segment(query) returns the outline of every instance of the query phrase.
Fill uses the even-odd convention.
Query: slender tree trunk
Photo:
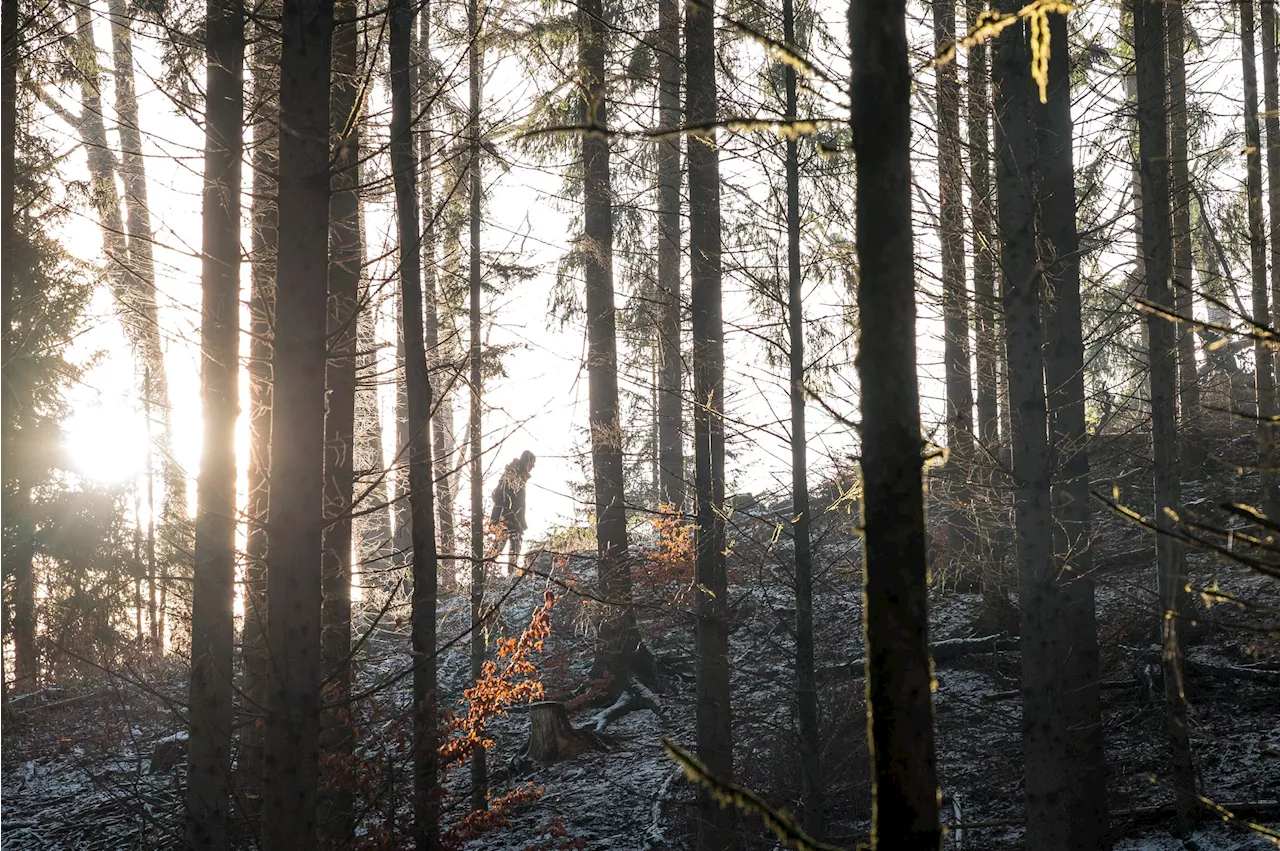
[[[680,232],[681,136],[673,134],[657,141],[658,226],[657,269],[659,295],[662,300],[658,332],[659,363],[658,408],[659,502],[683,510],[685,489],[683,445],[683,366],[681,356],[681,237]],[[664,130],[671,131],[679,126],[681,117],[680,92],[681,85],[680,8],[678,0],[658,0],[658,23],[657,32],[659,121]]]
[[[1037,108],[1038,210],[1041,226],[1042,262],[1047,280],[1045,377],[1057,479],[1051,494],[1057,517],[1054,526],[1054,551],[1058,560],[1060,594],[1061,706],[1057,710],[1066,728],[1064,732],[1068,826],[1067,847],[1079,851],[1110,847],[1097,633],[1092,568],[1089,480],[1079,259],[1072,147],[1073,133],[1066,16],[1054,13],[1049,20],[1050,47],[1048,103]]]
[[[13,576],[13,634],[15,671],[14,690],[19,692],[34,691],[39,687],[39,650],[37,640],[36,578],[34,561],[37,549],[35,529],[30,517],[31,505],[30,487],[20,482],[18,492],[12,504],[12,519],[18,527],[18,533],[10,546],[10,558],[6,559],[4,566],[5,573]]]
[[[1267,272],[1267,239],[1263,208],[1262,168],[1255,57],[1254,26],[1254,0],[1237,0],[1240,9],[1245,119],[1245,137],[1247,168],[1248,213],[1252,280],[1253,322],[1268,327],[1271,321]],[[1259,448],[1259,472],[1262,486],[1261,506],[1267,517],[1280,517],[1280,454],[1277,450],[1276,430],[1269,420],[1278,413],[1272,351],[1264,344],[1258,341],[1254,346]]]
[[[1268,324],[1273,328],[1280,323],[1280,95],[1276,82],[1276,17],[1275,0],[1261,0],[1262,12],[1262,70],[1263,108],[1266,116],[1267,170],[1267,233],[1271,251],[1271,315]],[[1266,510],[1269,517],[1280,517],[1280,499],[1280,472],[1271,470],[1273,501]],[[1272,398],[1272,412],[1277,411],[1275,397]],[[1271,354],[1272,369],[1275,369],[1276,356]],[[1280,462],[1280,451],[1272,456]],[[1275,441],[1275,430],[1272,430],[1272,441]],[[1277,380],[1272,380],[1273,389]]]
[[[997,41],[993,63],[997,118],[997,173],[1010,408],[1022,648],[1023,746],[1026,769],[1025,779],[1027,847],[1032,850],[1068,848],[1069,813],[1061,805],[1066,793],[1064,724],[1060,714],[1058,668],[1062,655],[1057,636],[1059,611],[1050,498],[1050,465],[1040,309],[1042,283],[1037,254],[1032,185],[1036,164],[1036,140],[1032,120],[1032,91],[1027,25],[1021,22],[1005,30]],[[1005,0],[999,9],[1005,13],[1017,12],[1016,0]]]
[[[609,141],[602,131],[608,128],[608,96],[605,75],[607,29],[601,0],[582,0],[579,6],[579,55],[581,96],[588,129],[582,136],[584,207],[585,300],[587,317],[590,418],[600,597],[610,602],[601,631],[601,641],[594,674],[612,674],[610,691],[620,693],[643,655],[631,602],[631,578],[626,524],[623,456],[624,435],[619,417],[616,336],[612,253],[613,249],[612,196]]]
[[[856,244],[860,271],[858,305],[861,330],[857,364],[861,390],[864,553],[864,635],[866,644],[868,733],[871,756],[873,813],[872,848],[939,849],[942,837],[939,827],[927,617],[927,563],[916,350],[916,315],[910,197],[910,86],[904,0],[863,0],[851,4],[849,21],[853,59],[852,94],[853,144],[856,162]]]
[[[1176,313],[1182,317],[1193,318],[1194,265],[1192,257],[1187,95],[1186,86],[1184,5],[1182,0],[1176,0],[1165,5],[1168,33],[1169,124],[1173,210],[1172,225],[1173,229],[1174,299]],[[1189,461],[1202,461],[1205,454],[1197,437],[1201,406],[1195,348],[1194,325],[1181,320],[1177,325],[1179,392],[1184,449]]]
[[[717,133],[713,127],[688,138],[691,289],[695,406],[694,410],[696,513],[697,527],[695,577],[698,584],[696,642],[697,670],[697,754],[714,776],[726,781],[733,780],[733,746],[730,700],[729,623],[725,551],[724,490],[724,359],[722,319],[720,178]],[[705,127],[718,120],[714,3],[709,0],[688,0],[685,7],[686,121],[689,126]],[[737,846],[734,814],[703,791],[698,796],[698,851],[719,851]]]
[[[273,368],[274,398],[271,450],[270,547],[268,555],[268,607],[270,674],[265,750],[263,845],[273,849],[312,849],[316,848],[320,711],[322,579],[319,562],[323,516],[323,471],[328,249],[330,102],[330,65],[334,18],[333,0],[285,0],[282,23],[280,128],[278,192],[279,240]]]
[[[974,467],[979,482],[982,508],[979,518],[979,558],[983,598],[982,623],[986,629],[1001,629],[1013,623],[1015,614],[1008,600],[1001,559],[996,556],[991,539],[1003,525],[999,519],[1004,495],[998,487],[998,473],[994,460],[1001,457],[998,366],[1003,348],[997,322],[997,301],[995,289],[995,239],[992,220],[993,198],[990,169],[990,102],[987,45],[983,41],[968,51],[967,82],[969,169],[973,266],[972,270],[975,329],[975,361],[977,376],[977,435],[983,450],[981,459],[975,452]],[[971,29],[986,7],[985,0],[967,0],[966,12]]]
[[[1154,518],[1161,531],[1156,537],[1156,547],[1168,734],[1179,831],[1185,836],[1193,825],[1196,807],[1195,780],[1190,751],[1185,698],[1182,689],[1181,652],[1177,634],[1178,614],[1185,611],[1185,557],[1171,534],[1175,525],[1169,513],[1181,509],[1176,414],[1177,385],[1175,328],[1166,318],[1150,312],[1148,320],[1151,371],[1152,443],[1154,466]],[[1172,271],[1171,221],[1164,69],[1165,37],[1163,8],[1152,0],[1132,0],[1138,89],[1140,155],[1143,213],[1143,246],[1148,300],[1167,311],[1173,309],[1173,295],[1169,283]],[[1252,144],[1257,145],[1256,103],[1247,99],[1252,82],[1252,0],[1241,2],[1245,57],[1246,125],[1253,119]],[[1262,319],[1266,321],[1265,262],[1262,258]],[[1250,165],[1250,186],[1259,190],[1256,167]],[[1255,311],[1257,307],[1259,276],[1255,273]],[[1269,364],[1256,372],[1270,376]],[[1261,227],[1253,229],[1260,247]],[[1255,268],[1261,253],[1255,249]]]
[[[469,114],[467,132],[468,154],[470,256],[469,260],[470,400],[469,442],[470,460],[471,536],[471,676],[474,681],[480,677],[486,652],[486,637],[482,622],[486,567],[484,559],[484,502],[482,460],[482,408],[481,271],[480,240],[482,199],[480,109],[482,93],[482,52],[480,25],[480,0],[468,0]],[[471,762],[471,805],[473,810],[487,809],[488,788],[485,747],[476,747]]]
[[[969,49],[967,56],[967,116],[971,213],[971,227],[976,338],[975,357],[977,372],[977,432],[980,442],[993,451],[999,439],[996,368],[1000,343],[996,328],[996,303],[994,285],[994,237],[992,229],[992,199],[990,169],[990,98],[988,82],[987,44],[983,41]],[[984,0],[967,0],[966,11],[969,27],[973,27],[986,7]]]
[[[964,238],[963,165],[960,146],[960,85],[955,61],[936,65],[936,96],[938,120],[939,236],[941,247],[942,295],[946,405],[946,438],[950,456],[945,470],[949,486],[947,555],[954,574],[966,570],[973,560],[974,515],[970,478],[974,464],[973,427],[974,401],[970,359],[968,308],[964,261]],[[932,0],[936,52],[940,52],[955,42],[956,14],[955,0]]]
[[[391,151],[396,198],[409,423],[408,470],[413,554],[412,639],[414,666],[414,839],[417,849],[436,849],[439,843],[438,788],[438,736],[435,705],[437,684],[436,649],[437,564],[430,431],[431,389],[423,338],[421,254],[412,118],[413,94],[417,86],[416,68],[411,58],[414,10],[409,0],[396,0],[390,8],[390,50],[392,89]]]
[[[166,559],[172,569],[175,551],[181,550],[180,531],[185,514],[186,480],[173,458],[170,407],[159,327],[153,263],[134,264],[130,249],[136,247],[144,261],[151,256],[150,219],[138,209],[146,204],[145,178],[140,151],[140,138],[122,139],[125,145],[136,146],[125,163],[135,165],[134,172],[124,174],[126,191],[130,193],[130,216],[128,220],[121,214],[121,199],[116,182],[117,162],[108,141],[101,93],[102,78],[93,31],[92,9],[83,3],[74,9],[77,47],[74,54],[81,92],[81,110],[76,129],[85,148],[93,202],[98,214],[107,266],[107,278],[127,337],[143,373],[148,375],[147,399],[158,404],[161,414],[162,521],[171,542]],[[159,637],[163,642],[165,607],[162,603],[157,621]],[[136,246],[131,246],[125,235],[137,232]],[[160,592],[163,600],[168,586],[161,580]]]
[[[192,620],[187,790],[187,845],[193,849],[229,849],[230,784],[233,711],[233,662],[236,534],[236,479],[235,426],[239,408],[239,324],[241,169],[243,144],[245,20],[244,0],[208,0],[206,21],[206,136],[203,197],[202,304],[201,346],[204,441],[198,485]]]
[[[811,514],[808,494],[803,293],[800,247],[800,202],[798,145],[795,137],[787,137],[785,154],[788,255],[788,312],[791,422],[792,489],[796,608],[796,695],[802,780],[804,827],[811,836],[818,837],[824,833],[825,792],[820,760],[819,706],[814,667],[813,597],[812,589]],[[798,117],[796,70],[789,64],[783,66],[786,95],[786,121],[795,121]],[[794,0],[782,0],[784,43],[796,51]]]
[[[249,447],[246,508],[245,612],[243,634],[243,714],[240,755],[237,762],[241,795],[252,818],[256,818],[261,804],[263,765],[263,737],[268,679],[266,613],[269,484],[272,395],[272,359],[277,241],[276,182],[278,159],[280,41],[270,28],[256,23],[250,61],[254,98],[253,124],[251,228],[251,261],[249,315],[250,352],[246,371],[249,384]],[[259,14],[269,18],[279,14],[280,5],[270,0],[259,9]]]
[[[325,793],[322,836],[331,845],[348,842],[352,824],[352,789],[342,787],[354,741],[349,702],[351,683],[351,606],[357,334],[357,319],[363,249],[359,221],[359,124],[360,120],[357,3],[353,0],[336,0],[332,50],[331,133],[336,150],[329,205],[329,242],[324,480],[324,521],[321,557],[323,603],[322,608],[321,641],[324,678],[321,747],[328,756],[333,772],[321,781]]]
[[[424,71],[420,90],[425,102],[421,108],[422,120],[421,144],[422,202],[425,236],[423,251],[424,291],[426,295],[425,342],[432,381],[432,399],[434,406],[432,421],[432,475],[436,492],[435,505],[439,552],[450,560],[445,565],[443,583],[448,589],[455,586],[457,536],[454,520],[453,475],[453,408],[448,377],[444,375],[440,336],[439,275],[437,252],[439,237],[439,217],[435,197],[435,139],[433,118],[441,84],[435,72],[431,46],[430,6],[425,6],[419,18],[419,45]]]
[[[150,637],[153,650],[163,656],[164,650],[164,626],[162,620],[164,607],[163,596],[157,606],[157,590],[161,589],[157,566],[154,481],[155,480],[153,458],[154,441],[151,430],[152,418],[150,369],[145,367],[143,405],[146,436],[145,469],[147,509],[147,565],[149,592],[148,604]]]
[[[14,255],[18,241],[17,218],[15,214],[15,186],[18,168],[18,57],[21,51],[17,0],[0,0],[0,518],[13,517],[13,472],[12,457],[14,416],[13,389],[9,382],[9,362],[13,355],[13,344],[9,337],[13,327],[14,283]],[[4,668],[5,628],[9,626],[3,591],[5,582],[14,569],[8,558],[0,558],[0,708],[4,708],[8,696]],[[10,522],[0,519],[0,553],[9,553]]]

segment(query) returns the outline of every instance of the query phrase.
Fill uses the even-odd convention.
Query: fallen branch
[[[1002,634],[994,634],[982,637],[945,639],[930,644],[930,654],[935,664],[941,664],[965,656],[980,652],[988,652],[1015,651],[1019,649],[1019,640]],[[817,673],[819,677],[847,677],[856,678],[864,675],[866,660],[862,656],[841,664],[820,669]]]

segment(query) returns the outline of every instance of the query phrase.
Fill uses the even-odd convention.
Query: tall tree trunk
[[[996,328],[996,303],[994,285],[994,236],[992,230],[992,200],[990,169],[990,98],[988,82],[987,44],[981,41],[969,49],[967,56],[967,117],[971,213],[971,227],[976,338],[975,355],[977,378],[977,433],[980,441],[991,452],[999,441],[999,422],[996,371],[1000,343]],[[978,17],[987,9],[984,0],[967,0],[966,13],[970,28],[976,26]]]
[[[1192,256],[1187,94],[1186,87],[1184,0],[1175,0],[1165,5],[1168,33],[1169,124],[1173,211],[1172,225],[1175,310],[1180,317],[1193,318],[1194,265]],[[1184,450],[1191,462],[1193,454],[1200,456],[1197,461],[1203,460],[1204,452],[1196,437],[1201,407],[1195,348],[1194,327],[1190,322],[1180,320],[1177,324],[1179,395]]]
[[[363,254],[359,217],[359,125],[360,119],[357,3],[353,0],[336,0],[332,54],[332,78],[330,94],[331,137],[336,149],[329,206],[329,243],[324,474],[324,521],[321,557],[323,603],[322,608],[321,641],[324,678],[321,748],[329,757],[335,773],[321,781],[325,791],[323,837],[331,844],[348,842],[352,820],[352,789],[343,788],[346,764],[354,743],[349,702],[351,682],[351,606],[357,334],[357,315]]]
[[[1053,529],[1060,589],[1060,707],[1056,710],[1065,725],[1064,733],[1068,826],[1067,847],[1080,851],[1109,848],[1110,844],[1096,618],[1092,569],[1089,478],[1084,377],[1085,373],[1075,188],[1072,149],[1073,133],[1066,16],[1054,13],[1049,20],[1050,49],[1048,101],[1037,111],[1038,175],[1038,212],[1041,225],[1042,262],[1047,282],[1045,370],[1051,435],[1057,479],[1052,490],[1052,504],[1057,516]]]
[[[170,541],[165,560],[172,565],[182,548],[179,530],[185,517],[186,480],[173,456],[170,406],[159,327],[153,264],[134,264],[130,251],[136,246],[142,259],[151,257],[150,219],[138,209],[146,204],[145,174],[140,153],[140,137],[122,140],[125,145],[137,145],[125,163],[135,166],[134,172],[124,174],[126,192],[130,193],[130,216],[128,220],[121,214],[121,199],[116,182],[117,162],[108,141],[101,92],[103,82],[93,30],[92,9],[83,3],[74,9],[77,47],[74,56],[82,95],[80,115],[75,127],[85,148],[94,206],[98,214],[107,266],[107,279],[126,334],[142,372],[149,376],[145,397],[160,407],[162,427],[159,437],[163,488],[161,516]],[[163,641],[165,609],[163,604],[157,620],[159,639]],[[125,235],[137,232],[134,247]],[[160,595],[165,596],[168,586],[161,580]]]
[[[236,533],[236,481],[235,426],[239,408],[239,323],[241,167],[243,145],[245,18],[244,0],[208,0],[206,22],[206,134],[203,199],[202,300],[201,354],[204,429],[195,535],[195,564],[192,605],[186,841],[191,849],[229,849],[230,786],[233,709],[233,664]]]
[[[17,0],[0,0],[0,518],[13,517],[13,445],[15,405],[9,380],[9,362],[13,355],[13,342],[8,338],[13,329],[14,281],[14,255],[18,241],[15,189],[18,170],[18,57],[20,53]],[[0,591],[0,709],[4,706],[9,694],[5,684],[4,657],[5,634],[8,620],[3,591]],[[0,553],[9,553],[10,522],[0,519]],[[8,558],[0,558],[0,590],[14,569]]]
[[[1148,317],[1152,412],[1152,445],[1154,464],[1154,518],[1160,530],[1156,543],[1167,722],[1178,829],[1184,835],[1192,829],[1196,807],[1195,782],[1189,743],[1185,697],[1182,688],[1181,653],[1177,632],[1178,618],[1186,609],[1184,555],[1171,534],[1175,525],[1169,513],[1181,509],[1176,414],[1177,382],[1175,329],[1167,319],[1152,312]],[[1162,6],[1152,0],[1132,0],[1137,73],[1140,156],[1143,212],[1143,249],[1148,300],[1167,311],[1173,309],[1170,201],[1165,80],[1165,24]],[[1246,124],[1253,119],[1252,144],[1257,145],[1256,101],[1248,101],[1252,83],[1252,0],[1241,2],[1246,94]],[[1266,322],[1265,260],[1255,248],[1255,267],[1260,259],[1263,266],[1261,277],[1255,273],[1255,311],[1258,307],[1258,280],[1262,281],[1262,321]],[[1250,165],[1250,186],[1259,190],[1257,168]],[[1269,364],[1256,372],[1270,376]],[[1261,247],[1261,230],[1258,226],[1256,243]],[[1261,202],[1251,190],[1249,200]]]
[[[1260,0],[1265,119],[1265,129],[1268,200],[1268,239],[1271,264],[1271,327],[1280,327],[1280,88],[1277,77],[1277,37],[1275,0]]]
[[[446,564],[443,578],[446,588],[455,586],[457,536],[454,519],[453,475],[453,420],[452,391],[449,378],[441,368],[443,361],[440,338],[439,271],[437,260],[440,218],[435,199],[435,151],[434,116],[441,85],[435,70],[431,46],[431,27],[430,6],[425,6],[419,18],[419,50],[423,69],[423,79],[419,89],[424,102],[420,109],[422,120],[421,142],[422,202],[425,236],[423,251],[424,291],[426,295],[425,342],[432,381],[432,477],[435,484],[435,507],[439,551],[451,560]]]
[[[1254,38],[1254,0],[1237,0],[1240,6],[1246,146],[1248,209],[1251,266],[1253,322],[1268,327],[1271,321],[1267,272],[1267,244],[1263,208],[1262,168],[1256,73],[1256,52]],[[1259,448],[1259,471],[1261,482],[1261,506],[1267,517],[1280,517],[1280,454],[1277,450],[1276,430],[1269,420],[1278,414],[1273,359],[1271,349],[1259,341],[1254,346]]]
[[[910,192],[910,83],[905,22],[905,0],[863,0],[850,4],[853,145],[856,163],[856,248],[861,273],[857,292],[861,334],[856,363],[861,387],[864,554],[864,636],[866,645],[868,733],[871,756],[873,813],[872,848],[938,849],[940,845],[927,617],[927,563],[916,350],[916,316]]]
[[[725,549],[726,537],[723,509],[725,496],[724,363],[722,310],[721,225],[719,157],[714,123],[718,120],[714,3],[709,0],[687,0],[685,7],[686,97],[686,124],[702,129],[688,139],[691,289],[695,407],[693,416],[695,437],[696,539],[695,577],[699,590],[696,609],[697,754],[714,776],[728,782],[733,780],[733,746],[730,699],[729,624]],[[698,851],[721,851],[737,845],[736,826],[732,811],[719,805],[704,791],[699,794]]]
[[[812,589],[811,514],[808,494],[803,293],[800,246],[800,201],[798,144],[794,136],[787,136],[785,157],[788,255],[788,313],[791,422],[792,504],[795,569],[796,617],[796,695],[803,798],[804,827],[812,837],[823,835],[825,816],[825,792],[820,760],[819,706],[814,666],[813,596]],[[798,118],[796,70],[791,64],[784,64],[784,81],[786,92],[786,120],[793,122]],[[796,50],[794,0],[782,0],[784,41],[791,50]]]
[[[280,133],[278,189],[279,240],[273,368],[274,398],[271,448],[270,547],[268,555],[268,607],[270,674],[265,750],[263,845],[275,849],[312,849],[316,847],[321,666],[320,635],[322,580],[319,562],[323,521],[323,471],[328,249],[330,102],[330,65],[334,18],[333,1],[284,0],[282,24],[280,111]]]
[[[467,131],[468,156],[470,257],[469,262],[469,339],[470,397],[469,428],[471,522],[471,676],[474,682],[481,676],[486,650],[486,635],[481,621],[484,599],[486,567],[484,557],[484,505],[482,455],[482,417],[481,262],[481,216],[482,204],[480,111],[482,92],[482,60],[480,0],[468,0],[468,19],[469,111]],[[471,764],[471,805],[473,810],[486,809],[488,788],[485,747],[476,747],[473,753]]]
[[[1060,715],[1058,669],[1061,653],[1057,636],[1059,607],[1054,558],[1050,494],[1050,465],[1040,309],[1042,283],[1037,257],[1033,199],[1036,141],[1032,120],[1032,90],[1027,25],[1023,21],[1003,31],[997,42],[992,65],[996,96],[998,208],[1004,278],[1003,293],[1009,389],[1022,650],[1023,746],[1026,769],[1025,780],[1027,847],[1033,851],[1068,847],[1069,815],[1061,805],[1066,792],[1064,724]],[[1004,0],[999,10],[1006,14],[1018,11],[1017,0]]]
[[[968,305],[965,277],[963,173],[960,132],[960,85],[955,61],[936,65],[936,101],[938,118],[939,234],[941,249],[942,295],[946,405],[946,439],[950,456],[945,470],[949,486],[947,555],[953,573],[966,571],[974,556],[974,515],[970,479],[974,465],[973,423],[974,399],[970,360]],[[933,0],[935,51],[940,53],[955,42],[956,0]]]
[[[251,259],[249,314],[250,352],[246,371],[249,384],[249,447],[246,507],[245,611],[243,633],[243,714],[240,755],[237,763],[241,796],[252,818],[256,818],[261,802],[263,767],[263,736],[268,676],[266,614],[269,485],[272,396],[272,342],[274,327],[277,238],[276,177],[278,162],[280,40],[270,27],[255,24],[250,66],[254,96],[253,125],[251,227]],[[266,18],[278,16],[280,7],[276,0],[266,0],[257,13]]]
[[[414,10],[409,0],[396,0],[389,10],[392,95],[391,153],[396,198],[409,423],[408,469],[413,555],[412,625],[414,722],[414,838],[417,849],[435,849],[439,844],[436,694],[437,684],[436,641],[437,565],[430,430],[431,388],[424,345],[420,238],[412,119],[413,94],[417,87],[416,67],[411,58]]]
[[[608,126],[608,95],[605,74],[607,29],[601,0],[582,0],[578,8],[580,92],[588,130],[582,135],[584,219],[585,297],[587,318],[590,425],[598,557],[598,594],[608,602],[594,674],[612,674],[610,691],[620,693],[643,655],[631,602],[631,576],[626,525],[623,456],[624,435],[619,417],[616,331],[613,276],[613,230],[609,140],[604,133]]]
[[[685,490],[683,444],[683,366],[681,356],[681,237],[680,232],[681,136],[673,134],[657,141],[658,226],[657,273],[659,296],[662,300],[658,331],[659,366],[658,409],[659,500],[679,511],[683,509]],[[658,0],[658,23],[657,32],[659,121],[664,131],[673,131],[679,126],[681,117],[680,90],[681,86],[680,7],[678,0]]]
[[[989,629],[1000,629],[1012,623],[1015,615],[1008,601],[1001,560],[996,556],[991,539],[1004,524],[999,520],[1003,495],[998,486],[998,471],[993,460],[1001,457],[998,368],[1003,348],[997,323],[994,252],[995,242],[992,219],[993,198],[990,169],[990,103],[987,44],[983,41],[968,51],[967,82],[969,169],[973,267],[972,271],[975,335],[975,361],[977,376],[977,435],[983,449],[981,461],[975,454],[974,463],[983,509],[979,516],[979,559],[983,595],[982,624]],[[976,26],[978,18],[986,9],[985,0],[967,0],[966,12],[970,28]]]
[[[19,692],[34,691],[39,687],[39,650],[37,640],[37,593],[34,563],[37,547],[34,523],[30,519],[31,503],[31,487],[25,483],[19,483],[18,492],[12,504],[12,521],[20,530],[10,545],[10,557],[5,559],[4,572],[13,577],[13,633],[15,672],[14,690]]]

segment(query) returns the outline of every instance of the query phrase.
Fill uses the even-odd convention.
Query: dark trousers
[[[509,546],[508,562],[511,569],[519,569],[518,559],[521,551],[523,534],[515,520],[506,520],[499,523],[495,528],[495,545],[494,558],[495,562],[501,559],[505,550]]]

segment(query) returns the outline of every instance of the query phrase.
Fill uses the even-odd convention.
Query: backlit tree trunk
[[[861,334],[856,363],[861,387],[864,556],[864,624],[873,803],[872,848],[939,849],[942,836],[939,828],[927,618],[927,565],[916,349],[916,315],[910,193],[910,85],[904,0],[859,0],[850,4],[850,29],[853,55],[852,122],[856,167],[857,253],[860,269],[858,304]]]
[[[18,76],[19,34],[17,0],[4,0],[0,5],[0,518],[13,517],[13,466],[9,459],[13,440],[13,419],[15,411],[9,379],[9,362],[14,350],[9,336],[13,327],[14,279],[14,250],[18,235],[14,225],[15,178],[17,178]],[[8,608],[0,598],[0,656],[3,656],[6,629],[9,625]],[[0,520],[0,553],[7,553],[10,536],[9,522]],[[0,657],[0,708],[4,708],[7,696],[4,659]],[[0,590],[14,567],[8,558],[0,557]]]
[[[324,679],[321,745],[335,771],[329,776],[340,779],[354,742],[349,703],[351,680],[351,605],[356,378],[357,317],[363,249],[360,238],[358,178],[360,120],[357,5],[355,0],[336,0],[332,51],[331,136],[335,149],[329,213],[329,243],[324,478],[324,521],[321,558],[323,604],[321,631],[322,662]],[[341,788],[341,780],[322,779],[325,795],[322,834],[329,843],[346,842],[351,830],[351,790]]]
[[[657,141],[658,227],[657,262],[658,291],[662,302],[658,332],[658,434],[659,500],[682,511],[685,491],[683,445],[683,365],[681,355],[681,235],[680,231],[681,135],[671,135]],[[680,7],[678,0],[658,0],[657,54],[659,119],[662,129],[670,131],[679,126],[681,116],[680,93],[681,82]]]
[[[1184,0],[1174,0],[1165,6],[1168,32],[1169,123],[1173,211],[1172,224],[1173,229],[1174,301],[1178,316],[1193,317],[1194,269],[1192,255],[1189,157],[1188,152],[1188,120],[1186,82]],[[1179,321],[1177,328],[1179,395],[1184,448],[1203,457],[1203,451],[1196,437],[1201,408],[1193,324]]]
[[[330,63],[335,10],[331,1],[286,0],[283,7],[280,106],[280,133],[278,192],[279,242],[273,363],[274,389],[271,451],[270,544],[268,555],[269,692],[265,747],[263,845],[273,849],[315,849],[317,840],[318,757],[320,717],[322,579],[320,561],[323,514],[323,471],[328,249],[330,102]]]
[[[1165,318],[1153,312],[1147,317],[1151,373],[1152,439],[1154,467],[1154,520],[1162,532],[1156,536],[1156,548],[1168,737],[1178,828],[1184,835],[1192,828],[1196,806],[1194,773],[1190,754],[1185,697],[1182,690],[1181,650],[1177,636],[1178,613],[1186,611],[1184,554],[1171,535],[1175,523],[1168,513],[1181,509],[1176,414],[1177,383],[1175,327]],[[1143,244],[1147,300],[1167,311],[1174,307],[1169,283],[1172,271],[1171,222],[1165,80],[1165,25],[1162,6],[1152,0],[1132,0],[1137,72],[1140,169],[1142,182]],[[1247,100],[1252,82],[1252,0],[1241,1],[1246,97],[1246,126],[1253,120],[1252,143],[1257,144],[1256,104]],[[1261,257],[1261,227],[1256,232],[1254,295],[1256,312],[1261,279],[1261,315],[1266,322],[1265,258]],[[1260,191],[1257,169],[1250,164],[1250,186]],[[1270,376],[1269,364],[1257,370],[1261,397],[1262,375]],[[1261,199],[1250,192],[1251,207],[1260,206]],[[1255,271],[1259,260],[1262,264],[1261,276]]]
[[[697,676],[697,755],[717,778],[731,782],[734,776],[730,697],[729,634],[724,519],[724,360],[721,281],[721,224],[719,158],[716,131],[712,126],[688,137],[691,292],[695,405],[694,409],[696,520],[695,578],[698,584],[696,637]],[[686,124],[705,129],[717,120],[716,53],[713,2],[690,0],[685,4]],[[723,808],[704,791],[699,794],[698,821],[698,851],[720,851],[737,845],[733,811]]]
[[[1022,736],[1025,765],[1025,812],[1028,849],[1068,849],[1069,816],[1062,803],[1067,791],[1058,671],[1061,654],[1058,638],[1059,605],[1054,558],[1050,492],[1050,464],[1044,366],[1042,359],[1043,330],[1040,317],[1042,281],[1038,264],[1033,199],[1036,141],[1032,118],[1032,87],[1027,23],[1021,22],[1004,30],[996,43],[992,69],[996,110],[998,207],[1010,408],[1022,661]],[[999,9],[1006,14],[1018,11],[1017,0],[1004,0]]]
[[[973,430],[973,390],[970,361],[968,301],[965,279],[963,168],[960,133],[960,85],[955,61],[936,66],[936,101],[938,118],[939,236],[941,247],[942,296],[946,406],[946,439],[950,455],[945,472],[949,487],[947,551],[949,564],[957,571],[965,571],[974,558],[974,520],[970,477],[974,461]],[[935,46],[939,53],[955,41],[956,15],[955,0],[932,0]]]
[[[1045,369],[1052,446],[1057,477],[1053,485],[1054,545],[1059,577],[1061,676],[1059,715],[1071,733],[1063,736],[1068,825],[1067,847],[1080,851],[1110,847],[1096,618],[1094,594],[1085,395],[1079,256],[1072,148],[1073,131],[1066,17],[1055,13],[1049,19],[1050,49],[1048,103],[1038,108],[1037,206],[1041,225],[1040,242],[1047,283]]]
[[[391,153],[396,199],[409,425],[408,466],[413,579],[412,610],[414,769],[414,842],[419,851],[437,848],[439,840],[438,807],[438,735],[436,719],[437,662],[436,657],[437,562],[430,433],[431,390],[424,341],[417,173],[412,132],[412,104],[418,76],[411,55],[414,13],[410,0],[395,0],[389,11],[392,96]]]
[[[249,386],[249,447],[246,508],[245,609],[243,635],[243,712],[240,755],[237,764],[240,792],[252,819],[260,807],[263,770],[263,738],[267,688],[266,603],[272,384],[272,350],[277,242],[276,177],[278,162],[279,92],[279,40],[271,29],[256,23],[250,59],[254,100],[253,125],[251,227],[251,259],[249,317],[250,350],[247,371]],[[258,10],[264,17],[279,13],[279,3],[269,2]]]
[[[228,849],[233,705],[232,701],[236,534],[236,474],[235,427],[239,406],[239,330],[241,167],[243,140],[245,13],[242,0],[208,0],[206,21],[206,94],[203,211],[201,364],[204,431],[198,490],[192,606],[191,666],[188,708],[189,737],[186,793],[188,846],[193,849]]]
[[[790,135],[786,141],[786,186],[788,258],[788,311],[791,429],[792,506],[795,568],[796,617],[796,693],[803,799],[804,827],[811,836],[818,837],[824,832],[825,789],[820,760],[819,706],[814,667],[813,599],[812,587],[811,514],[807,479],[808,449],[806,432],[803,288],[800,247],[800,199],[798,142]],[[789,64],[784,64],[786,120],[795,121],[798,117],[796,70]],[[784,42],[793,50],[799,50],[796,44],[794,0],[782,0]]]
[[[468,45],[469,109],[467,132],[468,158],[470,255],[469,260],[469,353],[470,387],[469,436],[471,519],[471,676],[474,681],[481,676],[486,650],[486,643],[482,620],[485,584],[483,461],[482,452],[482,419],[481,260],[481,220],[482,200],[480,111],[482,92],[482,60],[480,0],[468,0]],[[474,750],[471,763],[471,804],[473,811],[487,808],[488,785],[485,748],[479,747]]]

